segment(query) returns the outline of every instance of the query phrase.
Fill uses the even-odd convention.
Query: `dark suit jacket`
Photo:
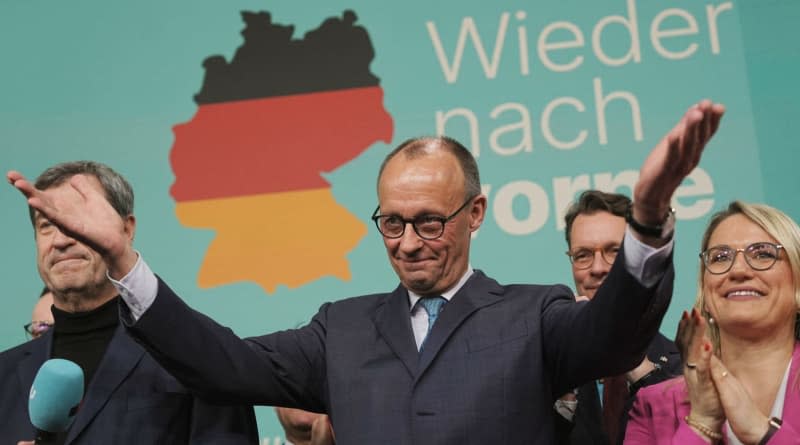
[[[602,423],[602,408],[600,402],[600,395],[594,379],[578,388],[578,404],[573,422],[569,422],[559,415],[556,419],[558,431],[558,444],[581,445],[609,445],[609,439],[604,430]],[[679,352],[674,342],[658,332],[648,348],[647,355],[650,361],[659,365],[661,370],[652,374],[641,387],[649,386],[682,374],[682,364]],[[624,413],[620,421],[619,445],[622,443],[628,418],[628,413],[635,399],[635,393],[630,393],[626,399]]]
[[[594,301],[576,306],[572,293],[566,286],[502,285],[477,270],[440,313],[421,354],[417,352],[410,323],[408,293],[402,286],[390,293],[365,296],[324,304],[308,326],[241,341],[230,331],[189,308],[161,281],[153,304],[130,329],[161,364],[186,385],[205,396],[230,402],[288,406],[330,414],[339,445],[510,444],[550,444],[554,443],[553,402],[558,395],[596,377],[620,373],[640,363],[669,303],[673,280],[672,267],[652,290],[643,288],[618,260]],[[130,324],[128,309],[123,303],[123,322]],[[170,325],[179,325],[182,329],[165,331]]]
[[[82,401],[81,406],[67,436],[66,444],[258,444],[257,428],[252,407],[224,407],[211,405],[199,400],[155,362],[149,354],[129,337],[121,325],[115,333]],[[33,440],[36,434],[28,415],[28,395],[35,376],[43,362],[49,358],[53,337],[51,331],[37,339],[0,353],[0,438],[2,443],[14,444],[20,440]]]

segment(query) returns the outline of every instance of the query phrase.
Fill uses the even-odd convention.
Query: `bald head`
[[[479,195],[481,191],[481,186],[477,163],[468,149],[454,139],[445,136],[421,137],[409,139],[400,144],[386,156],[380,168],[378,178],[378,187],[388,164],[398,156],[408,160],[413,160],[445,153],[452,155],[455,159],[463,175],[463,188],[464,194],[463,199]]]

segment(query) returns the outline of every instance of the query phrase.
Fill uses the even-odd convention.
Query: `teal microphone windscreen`
[[[68,429],[76,413],[84,391],[84,378],[82,369],[74,362],[62,359],[51,359],[44,362],[37,373],[30,391],[29,402],[29,414],[32,425],[39,430],[47,432],[62,432]]]

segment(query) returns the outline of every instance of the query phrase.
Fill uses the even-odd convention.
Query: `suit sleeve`
[[[651,341],[657,333],[671,298],[674,274],[671,257],[666,265],[667,269],[659,281],[649,287],[645,287],[626,270],[624,253],[622,248],[612,269],[593,299],[589,303],[575,304],[573,299],[559,295],[563,288],[555,287],[547,297],[543,311],[544,344],[547,362],[554,380],[554,396],[558,395],[587,381],[605,376],[620,374],[640,364]]]
[[[259,443],[257,424],[252,406],[225,406],[213,405],[195,397],[192,408],[190,443],[201,445],[227,444],[234,445],[250,445]]]
[[[195,394],[214,403],[230,405],[266,405],[295,407],[317,412],[325,412],[327,405],[325,383],[325,368],[326,303],[306,327],[242,340],[230,330],[187,306],[164,282],[159,279],[157,297],[147,311],[134,324],[126,304],[120,304],[121,317],[130,332],[162,366]]]

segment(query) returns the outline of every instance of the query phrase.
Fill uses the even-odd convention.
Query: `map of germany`
[[[174,126],[175,141],[169,157],[176,180],[169,191],[176,202],[176,216],[185,227],[213,229],[216,234],[208,249],[198,275],[198,286],[209,287],[241,281],[254,281],[270,294],[281,284],[293,289],[328,275],[349,281],[350,271],[346,256],[367,232],[365,224],[336,202],[328,182],[321,176],[349,162],[377,141],[391,142],[394,122],[383,106],[383,89],[368,67],[375,55],[367,30],[355,24],[357,17],[352,11],[345,11],[341,18],[331,17],[299,40],[292,39],[295,27],[275,24],[267,12],[242,12],[244,41],[229,64],[222,56],[210,56],[203,64],[206,71],[202,88],[194,98],[199,108],[190,121]],[[319,230],[319,215],[325,215],[325,230]]]

